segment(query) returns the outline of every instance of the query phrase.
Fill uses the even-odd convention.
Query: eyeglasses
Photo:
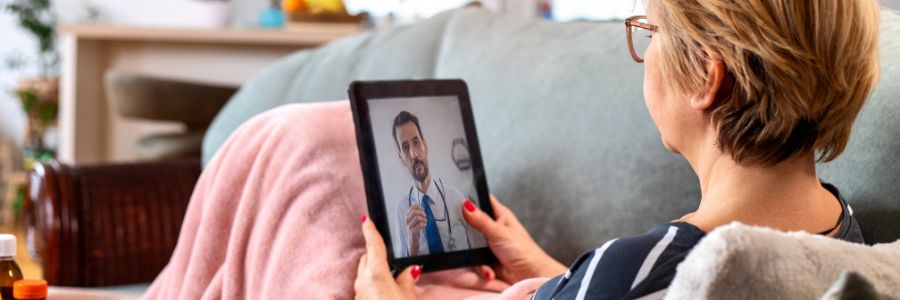
[[[646,50],[650,45],[652,34],[658,32],[658,26],[649,24],[647,21],[646,16],[641,15],[629,17],[625,20],[626,32],[629,50],[632,57],[637,63],[644,63],[643,57]]]

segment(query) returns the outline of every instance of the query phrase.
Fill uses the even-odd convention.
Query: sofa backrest
[[[465,78],[472,93],[473,107],[490,187],[494,193],[514,210],[529,230],[548,252],[566,261],[617,236],[642,233],[656,225],[679,217],[695,209],[699,202],[699,182],[684,158],[665,150],[642,97],[643,66],[632,60],[626,46],[624,24],[620,22],[585,23],[552,23],[523,19],[496,17],[480,11],[465,11],[450,19],[438,62],[436,78]]]
[[[242,122],[260,112],[285,103],[345,99],[348,82],[359,79],[463,78],[469,84],[490,190],[513,209],[536,239],[553,255],[565,262],[613,237],[639,233],[689,212],[699,204],[698,180],[683,158],[665,151],[642,99],[643,68],[631,60],[625,42],[624,25],[620,22],[562,24],[497,15],[473,8],[443,14],[416,25],[379,31],[342,40],[319,49],[299,52],[274,65],[242,88],[215,120],[204,143],[204,157],[207,161],[230,133]],[[900,15],[884,11],[882,41],[882,78],[877,89],[859,117],[847,153],[834,162],[821,165],[823,179],[839,186],[853,206],[869,241],[888,241],[900,238],[900,176],[900,119],[891,117],[900,111],[898,100],[900,74],[897,47],[900,42]]]
[[[219,113],[210,126],[204,139],[202,152],[204,165],[237,127],[259,113],[284,104],[348,99],[347,88],[352,80],[404,79],[411,78],[433,78],[436,57],[447,19],[452,18],[452,13],[444,13],[414,26],[404,26],[345,38],[316,49],[299,51],[280,60],[262,71],[240,89]]]

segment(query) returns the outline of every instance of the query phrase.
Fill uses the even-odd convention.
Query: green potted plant
[[[5,3],[5,9],[15,17],[20,28],[34,37],[38,46],[36,56],[31,63],[36,63],[39,74],[21,78],[15,89],[15,93],[21,101],[24,110],[28,117],[28,128],[25,155],[26,168],[30,168],[31,163],[37,160],[45,160],[52,159],[55,155],[55,151],[48,148],[44,138],[48,129],[55,124],[58,107],[59,84],[58,75],[59,56],[56,47],[56,19],[51,10],[51,0],[13,0]],[[19,63],[11,64],[12,68],[23,67],[31,62],[21,59]]]

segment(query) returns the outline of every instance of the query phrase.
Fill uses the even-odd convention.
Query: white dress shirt
[[[433,180],[425,194],[430,198],[429,205],[435,220],[445,252],[464,250],[484,247],[486,243],[484,237],[467,223],[462,214],[462,204],[468,197],[464,196],[459,190],[451,186],[443,185],[441,180]],[[400,247],[397,257],[410,257],[410,233],[406,221],[407,215],[412,205],[420,205],[424,194],[414,186],[408,192],[404,194],[398,204],[397,210],[398,224],[400,235]],[[418,255],[426,255],[430,253],[425,228],[418,232],[419,239]]]

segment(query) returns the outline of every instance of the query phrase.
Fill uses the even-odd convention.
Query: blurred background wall
[[[270,0],[235,0],[229,1],[201,0],[52,0],[59,22],[74,23],[94,22],[146,26],[196,26],[206,24],[196,16],[224,6],[228,11],[228,25],[239,27],[255,26],[259,11],[272,4]],[[34,40],[25,34],[15,23],[13,16],[4,11],[0,16],[0,36],[4,42],[0,44],[0,59],[4,62],[0,70],[0,141],[7,143],[12,140],[17,143],[23,139],[25,118],[22,114],[18,101],[11,93],[18,78],[37,73],[37,66],[27,65],[15,70],[10,70],[8,65],[11,60],[28,60],[36,51]],[[543,1],[552,6],[552,20],[561,21],[622,19],[627,16],[641,12],[643,0],[628,1],[618,0],[482,0],[484,6],[495,11],[527,17],[541,17],[540,7]],[[462,6],[472,0],[344,0],[349,12],[356,13],[365,11],[378,18],[391,14],[401,22],[410,22],[431,16],[444,10]],[[884,7],[900,10],[900,0],[879,0]],[[4,4],[12,0],[0,0]]]

